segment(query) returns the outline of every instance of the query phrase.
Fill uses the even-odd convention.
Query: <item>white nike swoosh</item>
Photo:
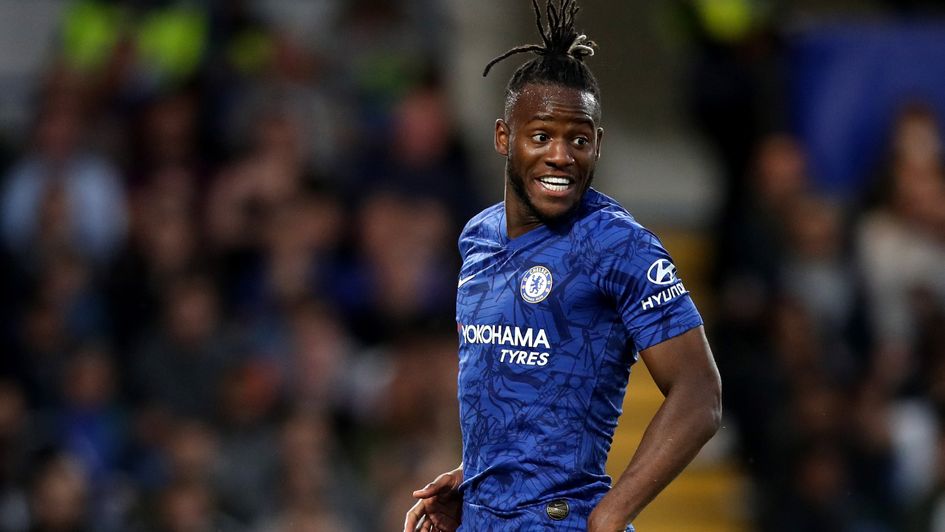
[[[461,287],[469,281],[473,279],[479,273],[477,273],[461,279],[459,279],[458,284],[458,288]]]

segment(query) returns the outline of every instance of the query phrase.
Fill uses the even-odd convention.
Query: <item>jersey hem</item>
[[[636,348],[638,353],[667,341],[673,338],[677,337],[698,327],[704,325],[704,320],[700,319],[684,323],[677,326],[670,330],[666,336],[658,341],[646,344],[645,346]]]

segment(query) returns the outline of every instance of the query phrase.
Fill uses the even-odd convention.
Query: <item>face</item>
[[[496,151],[507,158],[506,200],[510,235],[517,229],[527,230],[534,225],[553,223],[568,215],[579,203],[591,182],[599,155],[603,130],[597,126],[600,112],[598,100],[587,91],[555,85],[534,84],[524,86],[510,106],[506,118],[497,121],[495,136]]]

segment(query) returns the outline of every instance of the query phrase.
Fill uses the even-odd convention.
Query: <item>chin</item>
[[[580,202],[580,198],[568,205],[540,206],[533,204],[535,214],[539,219],[543,223],[547,225],[553,225],[562,221],[569,217],[570,214],[574,212],[577,206]]]
[[[567,219],[579,206],[593,179],[593,172],[576,194],[566,197],[562,197],[557,201],[541,197],[535,194],[533,190],[529,190],[520,174],[513,171],[513,165],[507,161],[506,170],[506,183],[533,217],[545,225],[554,225]]]

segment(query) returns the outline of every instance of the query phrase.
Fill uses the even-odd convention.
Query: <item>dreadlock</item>
[[[597,45],[583,34],[579,34],[574,27],[575,17],[579,10],[575,0],[546,0],[545,17],[547,23],[543,23],[541,11],[537,0],[532,0],[537,26],[543,44],[528,44],[515,47],[491,60],[484,69],[483,76],[487,76],[492,67],[499,62],[513,55],[532,52],[538,55],[516,69],[506,87],[506,107],[524,86],[531,83],[560,85],[586,91],[592,94],[600,102],[600,91],[596,80],[589,68],[583,63],[584,57],[593,55]]]

